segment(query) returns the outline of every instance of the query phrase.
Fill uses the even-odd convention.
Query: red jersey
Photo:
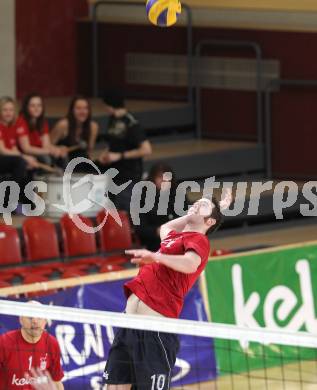
[[[61,380],[64,375],[60,361],[60,349],[57,340],[48,333],[44,331],[39,341],[34,344],[29,343],[22,338],[21,330],[14,330],[0,335],[0,390],[23,389],[34,389],[31,385],[32,381],[24,379],[24,375],[27,371],[31,376],[30,371],[31,367],[49,371],[53,380],[57,382]]]
[[[124,285],[125,292],[127,297],[133,293],[148,306],[157,312],[167,317],[178,318],[182,309],[184,301],[184,297],[194,284],[205,267],[210,253],[210,246],[208,238],[203,234],[195,232],[185,232],[179,233],[175,231],[171,231],[161,243],[159,252],[163,254],[174,255],[183,255],[187,251],[194,251],[201,257],[201,262],[195,273],[187,274],[176,271],[159,263],[153,263],[145,265],[141,267],[138,274],[135,278]]]
[[[30,130],[28,125],[25,119],[21,116],[20,116],[17,121],[17,133],[18,137],[21,137],[26,135],[29,137],[29,141],[31,146],[42,147],[42,139],[41,137],[45,134],[49,134],[49,127],[47,121],[44,121],[44,123],[42,131],[40,132],[37,130]]]
[[[12,149],[17,146],[17,142],[16,125],[7,126],[1,123],[0,124],[0,140],[4,142],[6,148],[8,149]]]

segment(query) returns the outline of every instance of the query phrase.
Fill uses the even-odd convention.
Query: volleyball
[[[168,27],[174,25],[177,21],[178,18],[181,13],[181,2],[178,0],[147,0],[146,7],[146,11],[149,19],[152,24],[162,27]]]

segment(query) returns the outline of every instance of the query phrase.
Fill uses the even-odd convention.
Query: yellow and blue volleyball
[[[162,27],[168,27],[174,25],[177,21],[178,18],[181,13],[181,4],[179,0],[147,0],[146,6],[146,10],[149,20],[155,25]]]

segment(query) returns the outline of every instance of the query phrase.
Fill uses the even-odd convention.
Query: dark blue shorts
[[[131,329],[119,329],[114,339],[108,358],[103,377],[106,384],[133,384],[133,389],[142,390],[168,390],[170,386],[172,370],[175,364],[177,354],[179,347],[178,337],[175,335],[159,332],[135,330]]]

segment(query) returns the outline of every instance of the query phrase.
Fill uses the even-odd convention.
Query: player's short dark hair
[[[223,215],[221,211],[219,201],[214,197],[205,197],[210,200],[215,207],[212,208],[212,210],[211,215],[206,219],[211,218],[213,219],[217,222],[209,228],[206,232],[206,234],[210,234],[213,233],[219,229],[223,222]]]

